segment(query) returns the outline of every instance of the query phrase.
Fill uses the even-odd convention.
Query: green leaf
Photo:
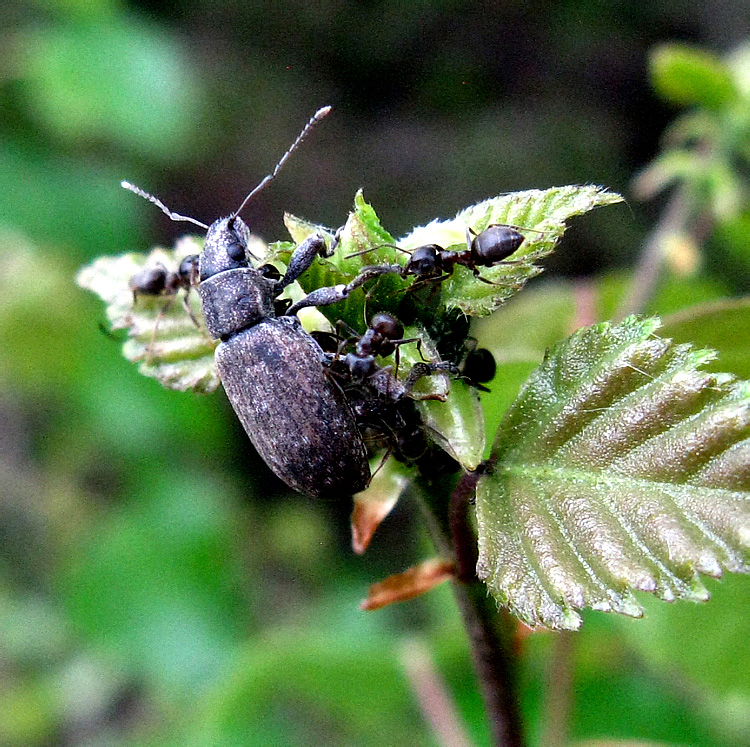
[[[21,37],[24,52],[18,63],[29,94],[29,104],[44,127],[60,139],[80,148],[81,142],[106,140],[159,160],[183,158],[198,132],[198,102],[200,90],[189,59],[170,37],[145,24],[106,16],[87,23],[40,26]]]
[[[725,374],[710,374],[699,370],[714,354],[655,337],[659,320],[629,318],[618,325],[600,324],[580,330],[555,348],[530,378],[500,425],[492,454],[495,469],[480,481],[476,497],[480,550],[478,575],[487,582],[493,595],[529,624],[573,630],[581,624],[576,609],[586,606],[640,617],[641,609],[630,589],[653,592],[666,601],[680,597],[701,601],[709,596],[697,577],[699,572],[719,577],[722,566],[733,572],[748,572],[747,553],[750,541],[750,385]]]
[[[457,309],[468,316],[483,316],[489,314],[517,292],[527,281],[542,271],[536,263],[549,254],[565,231],[565,221],[599,206],[621,202],[622,197],[595,186],[568,186],[511,193],[489,199],[463,210],[453,220],[433,221],[396,242],[381,225],[371,206],[363,200],[361,191],[356,195],[354,207],[341,234],[338,248],[332,257],[315,264],[299,281],[306,291],[351,280],[363,266],[382,264],[405,265],[411,250],[426,244],[436,244],[446,249],[459,250],[466,248],[467,229],[479,233],[493,224],[512,225],[523,233],[526,240],[508,261],[480,271],[485,281],[477,279],[469,269],[458,264],[449,278],[441,283],[427,283],[428,299],[414,302],[423,323],[428,324],[425,313],[434,319]],[[361,329],[365,314],[364,303],[367,295],[367,313],[383,310],[398,314],[399,307],[408,301],[406,292],[414,281],[394,274],[381,276],[341,303],[321,311],[332,321],[342,319],[356,329]],[[321,227],[288,215],[286,221],[292,237],[298,242]]]
[[[676,342],[691,342],[697,345],[709,346],[720,354],[720,361],[709,365],[709,370],[719,371],[719,367],[741,378],[750,379],[750,296],[740,299],[727,299],[698,305],[664,318],[661,334],[672,339]]]
[[[462,380],[455,380],[450,383],[451,390],[447,402],[428,400],[417,403],[427,430],[439,444],[446,451],[466,469],[472,471],[476,469],[482,459],[485,446],[485,429],[484,412],[475,389]]]
[[[191,311],[201,326],[196,328],[181,299],[175,297],[139,295],[135,303],[130,285],[132,278],[144,268],[163,267],[170,271],[175,271],[183,257],[201,252],[203,241],[192,236],[178,240],[173,251],[157,248],[147,255],[132,253],[114,257],[101,257],[79,271],[76,279],[80,286],[95,293],[107,304],[106,313],[112,330],[127,329],[128,337],[123,346],[123,354],[130,361],[139,363],[139,371],[144,375],[156,378],[167,388],[205,393],[214,391],[219,383],[214,360],[214,352],[217,342],[210,338],[203,325],[201,307],[197,293],[192,292],[187,296]]]
[[[470,316],[484,316],[492,312],[513,295],[530,279],[543,271],[535,264],[551,252],[565,231],[565,223],[569,218],[583,214],[596,207],[621,202],[623,197],[599,187],[590,185],[557,187],[544,190],[531,190],[507,194],[486,200],[459,212],[455,219],[448,221],[436,221],[415,230],[399,242],[400,248],[408,250],[424,244],[434,243],[447,248],[465,244],[467,226],[478,234],[492,224],[504,224],[516,227],[527,237],[524,243],[512,256],[509,262],[481,270],[481,275],[495,285],[480,281],[466,268],[458,266],[451,277],[443,283],[441,301],[445,311],[455,308]]]
[[[678,105],[688,105],[699,104],[710,109],[721,109],[728,103],[737,98],[737,91],[728,68],[719,58],[705,51],[679,44],[663,44],[653,50],[650,60],[650,74],[653,87],[664,98]]]

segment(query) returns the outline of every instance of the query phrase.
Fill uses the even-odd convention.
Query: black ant
[[[344,361],[352,376],[358,379],[363,379],[373,374],[376,369],[375,357],[380,356],[384,357],[396,353],[396,370],[398,370],[398,350],[400,345],[416,341],[421,352],[420,338],[404,338],[404,328],[402,323],[389,314],[381,312],[374,315],[366,332],[357,340],[354,351],[347,353],[344,357]]]
[[[460,366],[460,376],[470,385],[481,391],[487,392],[491,391],[484,384],[492,380],[496,374],[497,366],[495,359],[490,350],[478,347],[476,339],[467,338],[465,345],[467,351]]]
[[[176,271],[169,271],[161,264],[155,267],[145,268],[131,278],[129,286],[133,294],[133,301],[135,305],[138,295],[159,296],[169,297],[168,303],[161,312],[165,313],[181,288],[186,291],[183,301],[187,312],[195,324],[199,326],[187,302],[190,289],[195,285],[198,274],[198,255],[189,255],[184,258]]]
[[[404,338],[404,325],[390,314],[379,312],[374,315],[366,332],[357,338],[355,331],[350,329],[354,337],[344,341],[336,347],[330,343],[341,338],[330,333],[313,333],[314,337],[327,353],[331,370],[350,383],[366,383],[381,395],[396,401],[405,396],[415,399],[442,398],[436,395],[420,395],[411,392],[419,379],[442,371],[459,376],[459,368],[451,363],[440,361],[415,363],[405,380],[401,381],[391,371],[391,366],[381,366],[376,363],[375,357],[396,354],[396,373],[399,365],[398,352],[400,345],[414,342],[422,359],[421,338]],[[354,349],[342,356],[342,350],[356,338]],[[343,322],[339,322],[339,327],[345,326]]]
[[[365,333],[337,344],[340,336],[328,333],[314,333],[315,338],[325,349],[330,372],[335,376],[342,386],[359,425],[387,447],[386,459],[389,453],[400,461],[412,462],[422,456],[428,449],[428,443],[419,411],[415,408],[415,400],[444,399],[443,395],[414,393],[414,387],[421,378],[440,372],[456,375],[460,374],[459,368],[450,362],[415,362],[406,378],[401,380],[394,375],[391,366],[381,366],[375,360],[377,356],[398,355],[399,346],[415,341],[421,356],[421,338],[404,338],[404,325],[389,313],[379,312],[373,316]],[[353,342],[354,348],[342,356],[342,351]]]
[[[456,265],[461,265],[470,269],[478,280],[493,285],[497,284],[481,276],[479,267],[490,267],[506,263],[511,265],[507,258],[515,253],[525,240],[525,236],[515,228],[504,224],[492,224],[479,233],[467,227],[466,234],[466,250],[448,250],[436,244],[423,245],[409,252],[395,245],[385,244],[380,246],[388,246],[411,255],[405,265],[394,264],[369,266],[362,269],[359,275],[366,275],[368,279],[377,275],[389,273],[399,274],[401,277],[414,276],[417,282],[435,281],[442,282],[452,275]],[[372,250],[368,249],[347,256],[352,257],[364,254]]]
[[[404,269],[406,274],[413,274],[418,281],[435,279],[441,281],[450,276],[457,264],[470,268],[476,278],[489,284],[495,284],[480,275],[479,267],[491,267],[503,262],[518,250],[525,238],[521,233],[511,226],[497,224],[489,226],[478,234],[467,228],[466,240],[467,248],[463,250],[447,250],[435,244],[425,245],[414,250]]]
[[[174,300],[181,289],[185,291],[183,298],[183,305],[195,326],[200,329],[200,324],[190,307],[189,296],[191,289],[196,285],[199,271],[198,254],[185,256],[176,271],[171,271],[162,265],[143,269],[131,278],[129,286],[132,293],[134,306],[138,297],[142,295],[155,297],[162,296],[168,299],[166,303],[159,313],[153,331],[149,349],[153,346],[160,321],[171,306]]]

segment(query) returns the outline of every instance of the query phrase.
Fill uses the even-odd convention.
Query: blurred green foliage
[[[402,639],[425,640],[472,739],[489,740],[460,625],[448,588],[404,606],[366,615],[356,610],[368,584],[431,553],[408,500],[386,521],[364,561],[348,551],[347,505],[313,503],[287,493],[254,454],[220,394],[206,399],[166,391],[123,362],[117,344],[97,329],[100,306],[72,284],[76,268],[97,255],[149,249],[155,236],[168,245],[182,230],[118,186],[125,177],[160,195],[171,207],[206,221],[229,211],[271,166],[312,111],[330,101],[337,112],[248,216],[269,240],[281,238],[284,209],[335,226],[341,222],[357,187],[363,186],[386,223],[402,230],[504,190],[593,181],[626,193],[628,176],[656,153],[658,135],[675,112],[650,96],[642,67],[651,42],[683,37],[729,49],[739,41],[726,17],[657,1],[644,8],[589,2],[371,4],[126,3],[10,0],[0,11],[4,47],[0,63],[0,477],[0,741],[4,744],[339,744],[436,743],[403,676]],[[653,605],[644,624],[588,615],[575,660],[575,738],[615,736],[697,744],[748,741],[748,682],[742,678],[748,580],[739,578],[715,586],[713,602],[702,607]],[[507,349],[487,409],[500,410],[546,346],[563,334],[565,318],[583,317],[592,284],[562,282],[537,288],[539,305],[507,307],[487,336],[506,335],[493,349]],[[613,309],[627,282],[611,268],[630,260],[653,214],[634,208],[591,218],[571,235],[550,267],[572,275],[610,271],[593,285],[593,307]],[[745,202],[707,237],[699,276],[669,278],[651,304],[661,314],[748,287],[748,209]],[[658,85],[676,103],[709,104],[711,123],[748,91],[727,85],[721,62],[693,52],[662,63],[684,79]],[[551,636],[539,635],[524,642],[522,698],[530,736],[540,735]],[[721,142],[746,142],[741,110],[722,121]],[[720,166],[713,177],[715,205],[737,172]],[[724,13],[743,13],[743,3],[735,2]]]

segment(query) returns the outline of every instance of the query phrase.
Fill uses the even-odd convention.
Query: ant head
[[[394,340],[402,338],[404,334],[404,327],[396,318],[391,315],[384,312],[374,314],[370,322],[370,328],[387,339]]]
[[[193,254],[183,258],[179,265],[177,273],[180,281],[186,285],[193,285],[198,275],[199,265],[199,255]]]
[[[414,249],[405,269],[419,279],[430,277],[442,274],[442,266],[440,254],[442,248],[437,245],[429,244]]]

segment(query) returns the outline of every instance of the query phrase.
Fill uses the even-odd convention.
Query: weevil
[[[123,186],[159,206],[174,221],[189,221],[207,230],[203,251],[199,255],[198,290],[208,333],[221,341],[215,352],[218,373],[232,407],[259,454],[280,479],[293,489],[313,497],[347,495],[363,490],[371,479],[366,448],[349,402],[339,384],[327,372],[323,350],[302,328],[293,311],[279,316],[274,303],[281,292],[309,268],[316,256],[327,252],[324,237],[314,234],[294,250],[286,273],[280,278],[252,263],[247,250],[250,231],[238,214],[254,196],[270,182],[316,123],[329,113],[330,106],[316,112],[270,174],[255,187],[232,214],[208,226],[195,219],[172,212],[155,197],[124,181]]]
[[[284,276],[279,277],[272,266],[254,264],[248,248],[250,230],[238,214],[256,194],[270,182],[315,124],[329,113],[330,106],[317,111],[273,169],[248,195],[234,213],[208,226],[193,218],[175,213],[154,196],[125,181],[122,186],[157,205],[171,220],[191,222],[207,230],[203,251],[199,255],[198,290],[208,333],[220,342],[215,351],[217,371],[233,409],[259,454],[278,477],[293,489],[313,497],[348,495],[364,490],[371,479],[365,444],[352,405],[362,405],[364,397],[349,399],[331,371],[332,355],[326,354],[312,336],[305,332],[295,314],[303,308],[337,303],[374,276],[363,270],[347,284],[319,288],[285,309],[278,296],[308,270],[317,256],[331,256],[324,236],[314,233],[294,249]],[[439,371],[455,372],[455,366],[439,362],[416,364],[404,382],[397,381],[388,367],[377,367],[368,378],[368,397],[381,397],[380,409],[389,401],[395,403],[405,397],[426,398],[410,391],[418,379]]]

